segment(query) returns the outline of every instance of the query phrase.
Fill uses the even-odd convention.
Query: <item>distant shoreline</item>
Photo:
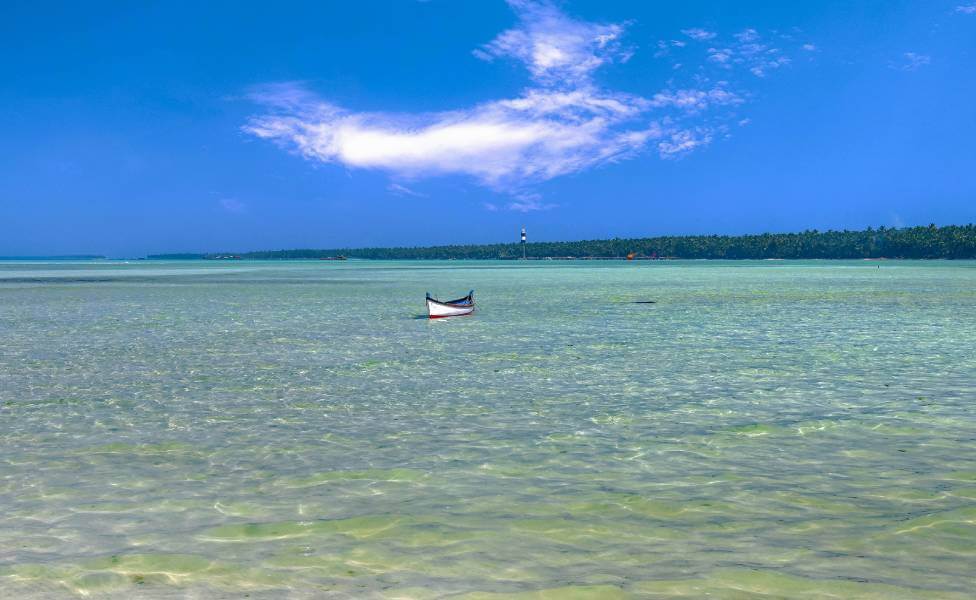
[[[866,257],[862,258],[697,258],[665,257],[661,258],[639,257],[631,259],[624,257],[593,257],[589,256],[571,257],[535,257],[529,256],[524,259],[520,257],[492,258],[362,258],[354,257],[347,260],[354,262],[373,261],[465,261],[476,262],[480,261],[527,262],[670,262],[707,261],[748,261],[781,262],[801,260],[885,262],[931,260],[976,260],[976,256],[971,259]],[[182,257],[170,257],[166,255],[153,255],[145,258],[118,258],[100,259],[109,262],[129,262],[136,261],[151,262],[155,261],[166,262],[182,261],[191,262],[244,262],[265,261],[320,262],[332,259],[304,258],[259,258],[249,257],[227,258],[215,258],[204,256]]]
[[[0,256],[0,261],[72,261],[103,260],[107,258],[105,255],[83,254],[81,255],[61,255],[39,256]]]
[[[807,231],[796,233],[770,233],[733,236],[664,236],[641,238],[553,242],[514,243],[375,248],[307,249],[241,252],[155,254],[147,256],[148,260],[330,260],[361,259],[388,260],[514,260],[525,258],[532,260],[670,260],[678,259],[755,260],[822,259],[858,260],[911,259],[976,259],[976,224],[940,226],[933,225],[907,228],[870,228],[860,231]]]

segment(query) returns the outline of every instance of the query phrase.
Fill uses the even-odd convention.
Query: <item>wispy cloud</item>
[[[660,135],[657,126],[645,123],[636,128],[623,127],[646,110],[647,100],[622,94],[602,93],[589,87],[566,92],[544,89],[529,90],[520,98],[489,102],[464,110],[420,115],[352,112],[316,98],[299,107],[275,103],[273,90],[265,89],[259,93],[273,113],[252,119],[244,130],[293,148],[306,158],[356,167],[386,170],[408,179],[434,175],[455,174],[470,175],[484,184],[500,189],[518,188],[519,184],[542,181],[616,159],[639,149],[650,138]],[[298,94],[293,83],[273,86],[289,99]]]
[[[230,213],[239,214],[246,212],[246,205],[235,198],[220,198],[219,204],[223,210]]]
[[[733,55],[733,50],[726,48],[708,48],[708,59],[709,61],[723,65],[727,65],[732,61]]]
[[[544,202],[541,194],[530,192],[524,193],[516,194],[514,200],[506,205],[506,209],[521,212],[528,212],[542,210],[549,210],[558,206],[556,204]]]
[[[920,54],[913,52],[907,52],[903,54],[903,60],[900,64],[894,65],[898,68],[905,71],[914,71],[931,63],[931,57],[928,55]]]
[[[726,106],[740,104],[745,101],[739,95],[726,89],[726,82],[719,82],[710,90],[694,89],[681,89],[672,91],[666,90],[655,94],[651,101],[651,105],[655,107],[674,107],[689,111],[703,111],[713,106]]]
[[[976,14],[976,4],[970,4],[968,5],[959,5],[955,7],[955,12],[969,15]]]
[[[569,17],[548,1],[528,0],[507,0],[520,19],[517,26],[503,32],[490,42],[473,51],[476,57],[488,61],[498,58],[514,58],[524,63],[535,80],[544,85],[566,86],[589,83],[593,71],[605,64],[617,60],[625,61],[629,54],[620,44],[626,23],[597,24],[576,20]]]
[[[403,182],[440,175],[463,175],[513,198],[505,208],[521,211],[553,208],[532,190],[533,184],[627,158],[653,147],[661,158],[676,158],[710,143],[714,136],[703,113],[723,107],[730,110],[746,100],[724,79],[715,81],[699,76],[691,86],[669,87],[649,98],[598,86],[593,75],[603,65],[626,62],[633,50],[622,43],[628,23],[593,23],[571,18],[547,0],[508,0],[518,19],[517,24],[473,51],[480,60],[513,59],[525,65],[533,83],[515,98],[493,100],[458,110],[430,113],[363,112],[347,109],[314,94],[300,81],[263,85],[252,90],[249,98],[265,107],[265,114],[250,119],[243,130],[260,138],[270,140],[310,160],[389,172]],[[790,61],[777,50],[761,43],[756,29],[738,33],[732,46],[708,48],[707,59],[724,67],[743,66],[759,75]],[[696,41],[717,39],[716,33],[696,28],[682,31]],[[400,183],[391,183],[387,190],[398,195],[417,195]],[[663,46],[687,53],[686,42],[670,40]]]
[[[709,40],[716,37],[716,33],[700,28],[690,28],[681,30],[682,33],[694,40],[701,41]]]
[[[706,130],[682,130],[671,134],[667,139],[663,140],[658,143],[658,149],[662,158],[673,158],[691,151],[701,146],[709,144],[712,139],[712,135],[710,131]]]
[[[394,182],[389,184],[386,189],[389,192],[394,195],[401,196],[408,196],[420,198],[425,198],[427,195],[409,188],[400,184]]]
[[[755,29],[749,28],[747,29],[733,35],[733,37],[742,43],[749,43],[754,42],[759,39],[759,34]]]
[[[763,78],[773,71],[790,64],[792,60],[786,55],[781,48],[764,40],[762,35],[756,29],[748,28],[733,35],[734,42],[721,46],[708,47],[708,61],[728,69],[736,67],[744,67],[756,77]],[[816,50],[815,46],[808,44],[803,46],[803,50]]]

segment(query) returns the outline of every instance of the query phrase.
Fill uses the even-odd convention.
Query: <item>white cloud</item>
[[[712,106],[723,106],[739,104],[744,101],[741,97],[725,88],[721,83],[710,90],[691,89],[667,90],[658,93],[650,100],[653,107],[673,107],[691,111],[703,111]]]
[[[354,167],[386,170],[407,178],[462,173],[496,188],[511,189],[527,182],[542,181],[617,159],[637,151],[650,139],[661,134],[654,126],[646,124],[631,128],[626,125],[650,106],[647,100],[624,94],[603,93],[589,87],[566,92],[535,89],[518,98],[485,103],[469,109],[423,115],[350,112],[318,99],[301,107],[254,118],[244,129],[255,136],[279,142],[307,158]],[[303,95],[287,83],[275,86],[288,98]],[[274,92],[264,89],[257,94],[274,108]]]
[[[707,60],[729,70],[735,67],[743,67],[757,77],[764,78],[772,71],[790,64],[792,60],[783,54],[780,48],[771,46],[763,41],[762,37],[756,29],[749,28],[732,36],[737,42],[725,47],[709,47],[707,51]],[[810,51],[816,50],[815,45],[808,44],[801,47],[805,50]]]
[[[791,60],[788,58],[783,56],[779,56],[774,58],[766,60],[761,60],[757,62],[750,67],[750,72],[756,76],[762,78],[766,76],[770,70],[774,70],[786,65],[790,64]]]
[[[960,5],[955,7],[955,12],[965,14],[976,14],[976,4],[970,4],[968,5]]]
[[[699,41],[705,41],[714,38],[717,34],[701,28],[690,28],[681,30],[681,32],[692,39]]]
[[[671,134],[667,139],[663,140],[658,143],[658,149],[659,153],[662,158],[676,158],[686,154],[699,147],[711,143],[711,132],[706,132],[686,130],[682,130]]]
[[[648,98],[603,88],[594,81],[595,70],[609,63],[625,61],[631,51],[621,47],[626,23],[599,24],[572,19],[546,0],[508,0],[518,17],[518,24],[473,52],[481,60],[512,58],[524,64],[534,82],[514,98],[493,100],[452,111],[424,113],[365,112],[347,109],[314,94],[300,81],[255,87],[248,96],[266,109],[264,114],[251,118],[243,131],[270,141],[313,161],[384,171],[397,179],[386,190],[403,197],[420,195],[404,185],[412,180],[445,175],[463,175],[513,198],[505,207],[517,211],[542,210],[554,207],[530,189],[534,184],[634,156],[651,146],[662,158],[675,158],[710,143],[721,126],[710,126],[706,112],[744,103],[744,94],[735,92],[728,82],[699,77],[692,86],[672,86]],[[706,59],[729,69],[736,66],[765,71],[789,62],[778,50],[758,43],[759,33],[750,29],[737,35],[740,42],[728,48],[708,48]],[[716,34],[698,28],[682,31],[696,41],[714,38]],[[684,42],[661,42],[660,46],[681,48]],[[504,204],[490,202],[495,209]]]
[[[708,60],[720,64],[724,65],[730,62],[733,55],[733,50],[726,48],[708,48]]]
[[[223,198],[219,200],[220,207],[227,212],[231,213],[240,214],[246,212],[246,205],[238,200],[233,198]]]
[[[907,52],[903,54],[904,61],[900,66],[901,69],[907,71],[914,71],[931,63],[931,58],[929,55],[919,54],[912,52]]]
[[[547,1],[529,0],[508,0],[509,5],[514,9],[519,17],[519,26],[502,32],[495,39],[474,51],[476,57],[486,60],[502,57],[515,58],[525,63],[530,73],[537,82],[550,85],[580,84],[588,82],[593,71],[602,65],[615,59],[625,60],[619,41],[624,31],[625,23],[597,24],[572,19],[559,10],[555,5]]]
[[[759,38],[758,32],[754,28],[749,28],[745,30],[733,35],[737,40],[742,43],[747,43],[755,41]]]
[[[392,194],[399,196],[409,196],[421,198],[427,197],[427,195],[416,191],[397,183],[390,183],[386,189]]]
[[[544,202],[541,195],[537,193],[522,193],[516,195],[514,200],[506,205],[506,209],[521,212],[528,212],[542,210],[549,210],[558,206],[556,204]]]
[[[816,45],[811,43],[807,43],[802,45],[802,49],[806,51],[813,52],[817,51],[818,49]]]

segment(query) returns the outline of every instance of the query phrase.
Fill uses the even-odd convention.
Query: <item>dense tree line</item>
[[[976,226],[970,224],[961,226],[894,228],[871,228],[861,231],[808,231],[793,233],[732,236],[666,236],[646,238],[527,243],[525,248],[528,258],[622,258],[630,254],[640,257],[703,259],[857,259],[865,258],[958,259],[976,259]],[[339,256],[367,259],[514,259],[522,257],[522,246],[517,243],[502,244],[385,248],[333,249],[324,250],[306,249],[252,252],[235,255],[245,259],[314,259]],[[229,254],[204,255],[155,255],[148,258],[219,258]]]

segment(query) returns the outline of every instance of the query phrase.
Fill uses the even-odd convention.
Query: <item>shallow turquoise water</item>
[[[188,262],[176,263],[0,263],[0,594],[21,597],[226,597],[493,598],[498,597],[565,598],[966,598],[976,585],[976,262],[792,262],[528,263],[452,262]],[[424,290],[453,298],[474,286],[479,308],[475,317],[430,322],[422,318]]]

